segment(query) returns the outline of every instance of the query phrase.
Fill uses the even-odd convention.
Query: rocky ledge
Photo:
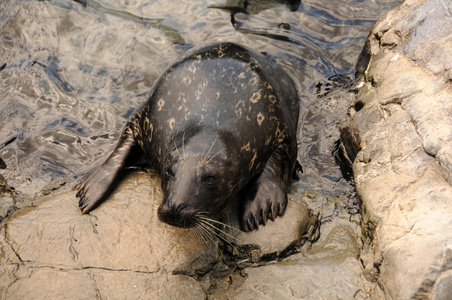
[[[216,281],[229,280],[235,270],[264,264],[268,261],[274,261],[299,251],[301,247],[318,238],[318,218],[300,201],[293,199],[289,201],[287,214],[259,230],[248,234],[218,226],[211,222],[202,230],[177,228],[160,222],[157,217],[157,210],[162,196],[158,177],[141,171],[134,171],[129,173],[106,203],[88,215],[81,214],[73,191],[59,192],[42,198],[31,206],[17,210],[9,217],[0,229],[0,299],[48,299],[113,299],[138,298],[161,299],[205,299],[210,289],[215,287]],[[234,225],[235,219],[229,216],[229,222]]]
[[[372,29],[357,64],[357,93],[346,120],[341,125],[341,140],[353,165],[353,169],[357,193],[362,202],[363,212],[363,226],[366,237],[361,255],[366,277],[374,283],[371,294],[373,299],[450,299],[452,292],[452,60],[452,2],[443,0],[409,0],[379,20]]]

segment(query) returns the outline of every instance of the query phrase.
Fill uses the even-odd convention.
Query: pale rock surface
[[[139,171],[133,171],[128,174],[108,199],[88,215],[81,215],[73,190],[42,198],[31,206],[16,210],[0,229],[0,267],[0,299],[23,299],[33,295],[34,299],[115,298],[184,299],[203,299],[207,297],[207,292],[200,282],[195,279],[198,274],[206,272],[221,260],[218,240],[213,233],[210,238],[203,237],[196,229],[186,229],[173,227],[158,220],[157,210],[162,198],[159,179],[154,175]],[[306,240],[316,240],[317,219],[301,201],[290,200],[288,213],[251,234],[239,233],[240,242],[237,247],[253,243],[258,251],[256,262],[267,253],[280,251],[295,243],[300,247]]]
[[[452,87],[451,83],[452,41],[452,2],[440,0],[409,0],[379,20],[372,29],[357,65],[358,92],[347,117],[341,125],[341,139],[353,164],[356,188],[362,202],[367,239],[361,255],[368,279],[375,281],[372,293],[374,299],[407,299],[411,298],[450,299],[450,288],[452,264],[452,189],[451,185],[452,163]]]
[[[43,199],[38,205],[17,210],[0,230],[0,265],[7,267],[0,272],[0,299],[23,299],[30,295],[37,299],[50,298],[54,299],[83,298],[102,298],[141,297],[179,299],[184,296],[200,299],[205,298],[206,294],[195,279],[184,275],[173,275],[174,272],[192,273],[198,269],[218,261],[218,247],[201,239],[195,231],[173,227],[159,221],[156,212],[161,197],[157,178],[141,172],[132,172],[125,179],[105,203],[88,215],[81,215],[73,192],[60,193]]]

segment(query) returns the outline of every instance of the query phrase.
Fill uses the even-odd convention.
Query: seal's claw
[[[241,224],[242,230],[246,231],[250,231],[258,229],[259,224],[266,225],[268,219],[273,221],[278,216],[282,216],[287,206],[287,194],[276,182],[264,179],[262,180],[258,180],[252,184],[257,184],[257,191],[253,199],[251,195],[247,195],[244,200]]]
[[[266,224],[266,222],[268,218],[268,213],[263,209],[261,209],[260,212],[261,223],[264,227]]]

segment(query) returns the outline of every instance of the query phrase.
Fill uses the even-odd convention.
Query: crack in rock
[[[94,274],[89,274],[89,278],[91,279],[93,286],[93,288],[96,294],[96,299],[102,299],[102,297],[97,285],[97,284]]]
[[[75,249],[74,246],[74,242],[75,242],[79,241],[74,237],[74,230],[75,226],[71,226],[70,229],[70,241],[69,252],[71,253],[72,257],[75,262],[78,260],[78,253]]]
[[[23,263],[24,261],[21,257],[18,251],[17,249],[17,252],[14,246],[13,247],[13,242],[11,242],[8,236],[9,236],[8,231],[8,224],[5,224],[4,228],[5,228],[4,240],[10,247],[13,252],[19,260],[19,261]]]

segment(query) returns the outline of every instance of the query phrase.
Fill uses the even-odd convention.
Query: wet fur
[[[141,155],[151,168],[161,175],[164,197],[157,214],[162,221],[179,227],[196,227],[203,236],[214,223],[206,220],[214,220],[227,209],[234,198],[239,197],[243,206],[240,221],[242,230],[249,231],[283,214],[287,205],[287,190],[296,161],[297,152],[296,131],[298,117],[299,99],[292,80],[281,70],[260,53],[232,43],[210,45],[190,50],[165,71],[155,84],[148,100],[129,121],[112,155],[101,165],[89,173],[74,187],[80,200],[80,207],[83,213],[88,213],[104,200],[120,178],[125,167],[132,165],[135,158]]]

